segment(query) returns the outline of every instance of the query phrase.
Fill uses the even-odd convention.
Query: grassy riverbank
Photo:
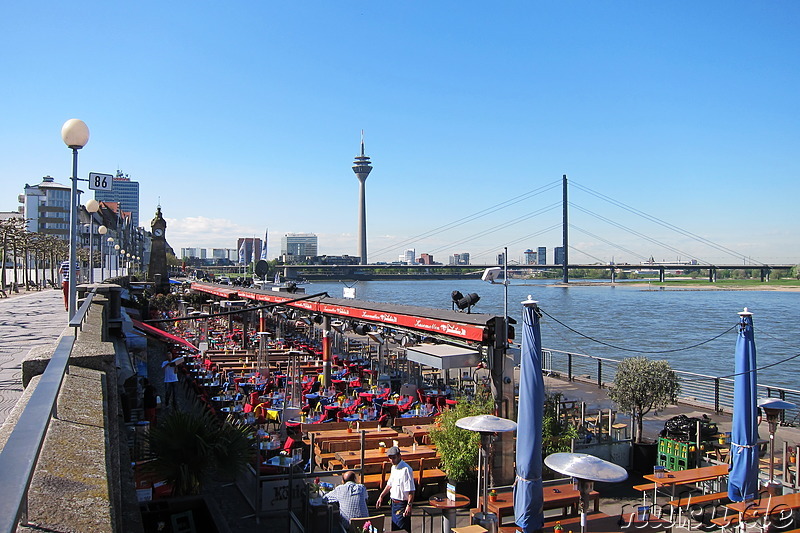
[[[794,279],[785,279],[775,280],[768,282],[762,282],[756,279],[742,280],[726,279],[711,283],[706,279],[678,278],[668,278],[665,282],[651,281],[637,281],[623,282],[627,285],[682,290],[765,290],[788,291],[800,291],[800,280]]]

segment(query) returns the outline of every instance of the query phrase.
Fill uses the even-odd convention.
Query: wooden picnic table
[[[415,450],[411,447],[401,447],[401,457],[405,460],[409,460],[436,457],[436,448],[425,446],[418,445]],[[345,468],[355,468],[359,466],[361,462],[361,450],[345,451],[336,453],[335,458],[340,461]],[[377,449],[364,450],[364,463],[377,463],[384,462],[389,460],[385,450],[381,451]],[[391,443],[387,441],[387,448]]]
[[[567,484],[549,485],[543,486],[544,510],[563,508],[562,516],[567,516],[566,510],[570,509],[573,514],[577,514],[577,509],[580,498],[580,492],[574,488],[573,484],[569,483]],[[514,515],[514,502],[513,491],[505,491],[503,492],[498,492],[496,501],[487,503],[487,510],[496,514],[501,524],[504,517]],[[594,504],[594,513],[599,512],[599,493],[596,491],[590,491],[589,498]],[[483,497],[479,497],[479,507],[482,505]]]
[[[360,439],[360,432],[357,431],[349,432],[346,429],[332,430],[327,431],[323,430],[313,430],[309,429],[309,437],[303,440],[310,443],[310,437],[312,433],[316,444],[326,441],[339,440],[355,440]],[[370,439],[377,439],[388,440],[387,445],[391,442],[392,438],[398,435],[397,431],[389,428],[373,428],[371,429],[362,429],[365,433],[365,438]]]
[[[403,432],[410,435],[416,439],[414,440],[418,440],[425,435],[429,434],[431,428],[434,427],[433,424],[426,424],[422,425],[415,425],[403,426],[402,429]]]
[[[672,498],[674,500],[675,488],[680,485],[692,484],[715,479],[728,475],[728,464],[723,464],[678,471],[664,472],[663,477],[657,477],[653,474],[644,475],[643,478],[654,483],[654,502],[656,501],[657,493],[659,487],[670,487]]]
[[[800,493],[791,493],[780,496],[776,496],[764,495],[752,501],[738,502],[728,504],[725,506],[739,514],[740,520],[747,522],[760,518],[797,510],[800,509]]]

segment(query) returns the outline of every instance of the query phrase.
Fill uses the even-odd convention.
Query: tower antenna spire
[[[361,148],[360,155],[356,156],[352,168],[359,182],[359,201],[358,224],[358,237],[360,264],[367,264],[366,224],[366,201],[365,182],[372,169],[370,158],[365,155],[364,134],[363,128],[361,134]]]

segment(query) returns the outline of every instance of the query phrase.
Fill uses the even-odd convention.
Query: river
[[[619,359],[638,354],[635,350],[649,352],[646,356],[669,361],[674,369],[716,376],[734,374],[735,330],[730,328],[738,322],[738,314],[745,306],[753,313],[759,370],[758,383],[795,389],[799,389],[800,358],[780,363],[784,359],[800,354],[800,322],[797,311],[800,306],[800,292],[741,290],[670,290],[623,283],[612,285],[607,282],[561,286],[550,280],[511,280],[508,289],[508,315],[521,323],[521,302],[531,294],[545,314],[542,319],[542,343],[545,348]],[[450,310],[452,290],[478,294],[481,299],[473,308],[473,312],[503,316],[504,289],[500,283],[494,285],[478,280],[422,280],[418,281],[316,282],[304,286],[307,293],[327,292],[331,297],[342,298],[344,286],[355,286],[357,300],[403,304]],[[521,341],[520,324],[516,326],[517,342]],[[659,350],[673,350],[687,348],[674,352],[658,354]]]

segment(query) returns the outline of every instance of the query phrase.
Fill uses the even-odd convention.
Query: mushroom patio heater
[[[544,459],[544,464],[551,469],[564,475],[572,477],[577,481],[580,494],[579,506],[581,519],[581,533],[586,533],[586,511],[588,503],[588,497],[593,488],[593,482],[621,482],[628,478],[627,471],[622,467],[591,455],[578,453],[554,453]]]
[[[764,412],[767,418],[769,429],[770,454],[769,477],[767,488],[772,495],[778,495],[778,487],[774,480],[775,446],[775,435],[781,414],[787,409],[796,409],[798,405],[775,398],[763,398],[758,401],[758,405]]]
[[[489,460],[491,447],[495,439],[496,433],[515,431],[517,427],[517,422],[492,415],[478,415],[461,418],[456,421],[456,427],[480,433],[481,437],[481,446],[479,458],[478,472],[479,476],[478,483],[478,494],[482,499],[481,512],[475,515],[474,522],[492,531],[497,531],[497,517],[487,513],[488,491],[490,468]]]

